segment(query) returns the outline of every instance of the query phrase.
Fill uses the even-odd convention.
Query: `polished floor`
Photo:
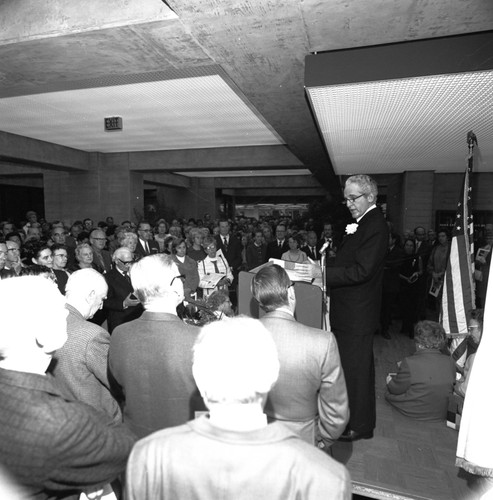
[[[396,371],[396,362],[414,351],[414,342],[400,332],[400,322],[395,322],[391,330],[392,340],[386,340],[379,336],[375,336],[374,349],[376,369],[377,423],[374,439],[345,443],[337,442],[332,448],[333,456],[348,467],[352,478],[354,498],[367,498],[403,500],[407,499],[454,500],[477,500],[479,496],[473,478],[454,466],[458,432],[440,423],[418,422],[402,415],[387,404],[384,398],[385,380],[387,373]]]

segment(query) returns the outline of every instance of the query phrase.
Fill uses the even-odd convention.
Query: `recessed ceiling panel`
[[[308,93],[336,174],[347,175],[354,173],[388,173],[412,170],[432,170],[440,172],[463,171],[465,167],[466,145],[466,133],[471,130],[476,134],[482,156],[476,171],[491,171],[493,134],[493,71],[476,72],[338,85],[306,88]]]
[[[62,91],[0,99],[0,130],[87,151],[118,152],[270,145],[276,145],[284,143],[247,102],[218,75],[137,83],[132,84]],[[104,117],[123,117],[123,131],[104,132]]]

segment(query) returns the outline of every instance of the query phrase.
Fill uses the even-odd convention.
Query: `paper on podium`
[[[282,260],[278,259],[270,258],[269,263],[276,264],[285,269],[291,281],[301,281],[311,283],[313,278],[303,276],[296,271],[301,268],[301,264]]]
[[[199,286],[202,288],[215,288],[221,279],[225,277],[227,275],[220,273],[209,273],[211,274],[206,274],[200,281]]]

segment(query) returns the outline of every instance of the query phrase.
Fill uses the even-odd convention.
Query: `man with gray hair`
[[[305,442],[279,422],[268,424],[263,408],[268,393],[278,378],[279,366],[275,343],[266,328],[257,320],[245,317],[238,317],[208,324],[203,328],[194,348],[193,369],[194,378],[210,411],[209,417],[203,416],[178,427],[162,430],[138,442],[130,456],[126,475],[128,500],[158,500],[168,498],[185,498],[189,500],[228,498],[239,500],[257,498],[267,498],[271,500],[332,498],[330,499],[348,499],[352,496],[349,474],[344,466]]]
[[[198,331],[196,327],[185,324],[177,315],[176,308],[183,300],[184,296],[182,278],[172,258],[164,253],[145,257],[133,265],[130,271],[131,281],[136,296],[145,309],[141,317],[117,327],[112,333],[109,356],[109,365],[114,385],[119,392],[123,408],[124,419],[133,431],[141,438],[157,430],[184,423],[194,416],[194,409],[204,409],[192,376],[192,350]]]
[[[54,352],[63,346],[67,338],[67,311],[64,306],[65,299],[59,292],[54,283],[40,276],[25,276],[0,281],[0,303],[10,313],[4,319],[0,336],[0,462],[32,498],[77,498],[83,490],[94,490],[96,486],[112,481],[125,470],[126,461],[135,438],[122,424],[113,424],[105,414],[77,401],[68,400],[53,380],[45,374]]]
[[[110,339],[108,332],[99,326],[87,321],[101,308],[108,289],[105,279],[101,274],[92,269],[83,269],[74,272],[68,279],[66,287],[66,307],[68,311],[67,324],[67,342],[57,352],[54,357],[55,361],[51,370],[54,377],[69,396],[105,412],[115,422],[121,422],[121,412],[118,404],[111,392],[107,374],[108,368],[108,355]]]
[[[326,283],[330,291],[330,324],[337,340],[349,398],[350,418],[348,426],[340,439],[347,441],[372,438],[376,422],[375,383],[375,374],[373,354],[373,336],[379,326],[384,264],[387,251],[389,230],[383,214],[376,204],[378,192],[377,183],[368,175],[354,175],[345,180],[344,201],[355,222],[346,226],[346,235],[340,245],[335,257],[326,268]],[[313,266],[302,266],[313,270]]]
[[[108,331],[111,334],[116,327],[122,324],[138,318],[142,314],[143,310],[142,306],[136,297],[131,283],[129,271],[134,261],[132,252],[129,248],[121,247],[115,250],[112,257],[113,267],[105,276],[106,281],[108,285],[108,293],[104,305],[107,312]]]
[[[261,269],[253,278],[251,288],[254,297],[266,313],[261,319],[262,323],[271,333],[278,350],[281,369],[277,383],[270,392],[265,408],[265,412],[271,420],[279,420],[310,444],[325,448],[329,447],[342,435],[349,418],[348,400],[345,381],[336,341],[332,333],[307,326],[296,321],[294,317],[296,302],[294,288],[285,270],[277,265],[268,265]]]

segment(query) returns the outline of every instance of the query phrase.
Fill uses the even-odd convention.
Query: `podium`
[[[297,321],[307,326],[323,329],[323,313],[324,315],[322,290],[318,286],[305,282],[294,282],[294,290],[296,298],[296,304],[295,317]],[[259,306],[258,302],[253,297],[251,291],[251,282],[256,273],[242,271],[239,273],[238,292],[238,314],[243,314],[258,319],[262,317],[265,313]]]

